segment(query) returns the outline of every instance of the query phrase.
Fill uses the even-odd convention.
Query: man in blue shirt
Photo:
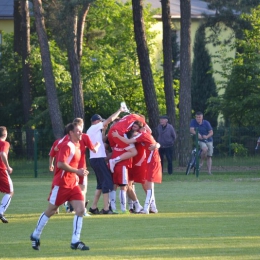
[[[198,136],[200,148],[202,149],[201,158],[201,162],[200,167],[204,166],[203,165],[203,160],[207,160],[207,162],[208,174],[212,175],[211,171],[212,165],[213,145],[213,137],[212,139],[213,134],[213,130],[210,123],[206,120],[203,120],[203,116],[202,112],[196,112],[195,117],[195,119],[192,119],[190,125],[190,133],[195,135],[196,134],[196,130],[198,127]]]

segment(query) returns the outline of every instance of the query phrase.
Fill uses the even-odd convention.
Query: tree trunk
[[[191,5],[190,0],[180,0],[181,18],[181,35],[180,58],[180,93],[179,112],[180,116],[179,133],[179,165],[184,167],[187,163],[187,157],[190,151],[191,145],[190,146],[191,140],[190,135],[189,128],[191,117],[191,38],[190,34],[191,20]]]
[[[79,19],[77,29],[77,53],[79,61],[79,62],[81,61],[82,53],[83,44],[84,30],[86,18],[87,15],[90,7],[90,3],[86,2],[87,3],[84,3],[80,14],[79,15]]]
[[[167,114],[171,123],[174,125],[176,124],[175,112],[174,91],[173,86],[172,65],[172,51],[171,30],[171,24],[170,5],[170,1],[168,0],[161,0],[162,10],[163,33],[163,55],[164,63],[163,61],[164,75],[164,88],[166,104],[166,108]]]
[[[33,136],[32,131],[27,125],[29,120],[31,116],[32,94],[31,71],[29,60],[30,54],[30,23],[29,8],[29,4],[27,0],[23,0],[25,1],[21,1],[21,13],[22,21],[21,25],[22,43],[21,45],[22,49],[22,93],[23,113],[23,117],[24,123],[26,127],[26,145],[27,157],[32,160],[33,156]]]
[[[45,28],[45,24],[43,15],[42,4],[41,0],[33,0],[36,28],[40,45],[42,62],[43,73],[45,81],[46,90],[50,116],[53,129],[53,133],[56,139],[57,139],[63,136],[63,132],[64,126],[59,105],[56,89],[54,76],[53,74],[49,48],[47,36]]]
[[[21,11],[21,1],[19,0],[15,0],[14,3],[14,46],[14,52],[19,53],[17,54],[22,55],[22,44],[21,46],[22,38],[21,33],[22,31],[21,26],[22,22]]]
[[[67,19],[68,24],[67,25],[68,31],[67,36],[67,46],[68,58],[70,69],[72,83],[73,105],[73,111],[74,117],[79,117],[84,119],[84,103],[82,83],[81,77],[80,66],[80,61],[78,56],[77,45],[77,34],[78,22],[78,18],[75,7],[71,7]]]
[[[155,129],[158,124],[159,112],[156,94],[153,79],[151,67],[150,63],[149,54],[148,48],[146,40],[144,23],[143,18],[143,5],[142,0],[132,0],[133,12],[133,17],[135,37],[137,47],[137,51],[140,68],[142,82],[145,100],[147,110],[149,119],[149,124],[154,133],[156,132]]]

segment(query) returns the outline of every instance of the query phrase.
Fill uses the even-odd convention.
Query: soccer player
[[[70,123],[67,128],[69,135],[69,140],[63,143],[59,150],[57,161],[57,168],[53,179],[52,188],[48,199],[49,203],[47,208],[41,215],[38,221],[35,229],[31,235],[30,238],[32,242],[32,248],[36,250],[40,250],[40,237],[45,226],[52,215],[56,212],[57,208],[65,202],[69,201],[75,210],[75,214],[73,222],[73,232],[71,242],[71,249],[88,250],[90,248],[80,241],[80,236],[83,223],[84,205],[84,198],[81,190],[78,184],[78,176],[85,176],[89,173],[86,169],[78,167],[81,155],[80,145],[80,141],[82,138],[82,126],[75,123]]]
[[[139,134],[130,139],[124,138],[116,131],[111,134],[116,137],[126,144],[136,143],[136,142],[144,144],[146,149],[147,163],[147,169],[145,186],[146,192],[146,198],[144,207],[141,213],[148,214],[150,209],[151,203],[153,207],[153,211],[157,211],[155,202],[154,187],[154,183],[161,183],[162,179],[162,171],[160,162],[160,158],[158,150],[160,144],[156,142],[150,133],[146,131],[144,127],[143,128],[143,123],[139,121],[135,121],[132,127],[134,131],[140,132]]]
[[[114,137],[112,134],[113,131],[117,131],[119,135],[123,136],[126,133],[130,130],[134,122],[138,120],[142,122],[145,127],[150,133],[152,132],[148,125],[145,123],[145,119],[143,116],[135,114],[130,114],[125,116],[120,120],[113,126],[110,129],[108,133],[108,138],[110,145],[112,149],[117,145],[121,148],[127,147],[127,145],[119,139]],[[110,169],[112,173],[114,172],[114,168],[116,163],[123,160],[128,159],[137,155],[137,151],[135,147],[133,147],[126,152],[119,156],[113,159],[110,159],[109,162]]]
[[[8,155],[10,144],[6,141],[7,135],[7,128],[4,126],[0,126],[0,192],[5,193],[1,201],[0,210],[0,220],[4,223],[8,223],[8,220],[4,217],[4,213],[7,209],[10,204],[11,200],[12,197],[14,193],[12,179],[11,181],[10,174],[12,174],[13,170],[10,166],[8,160]]]

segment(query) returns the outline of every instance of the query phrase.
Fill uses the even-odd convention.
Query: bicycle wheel
[[[187,166],[186,171],[186,175],[190,175],[189,174],[191,170],[191,166],[193,166],[189,163]]]

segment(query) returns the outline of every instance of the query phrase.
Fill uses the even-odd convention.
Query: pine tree
[[[191,91],[192,99],[192,110],[195,112],[200,111],[204,113],[204,118],[210,122],[213,127],[217,126],[217,114],[209,111],[207,102],[210,97],[217,97],[216,85],[213,77],[211,72],[211,58],[206,47],[205,34],[204,26],[201,26],[196,33],[194,47],[193,46],[194,57],[192,65]]]

